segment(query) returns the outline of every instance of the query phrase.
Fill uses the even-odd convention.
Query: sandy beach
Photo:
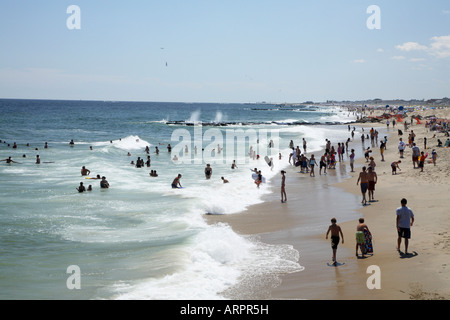
[[[244,235],[257,236],[261,241],[271,244],[290,244],[300,253],[299,263],[306,269],[300,272],[281,276],[279,285],[268,289],[266,293],[243,298],[255,298],[277,300],[306,299],[315,300],[433,300],[450,298],[450,219],[449,214],[450,201],[448,197],[450,189],[450,148],[437,147],[437,138],[444,143],[448,138],[445,134],[430,130],[425,125],[426,121],[423,117],[434,115],[440,119],[450,119],[450,107],[432,110],[417,110],[407,115],[422,116],[420,122],[416,121],[405,131],[402,123],[387,127],[385,120],[377,123],[354,123],[357,133],[349,147],[362,152],[363,148],[360,137],[362,128],[369,134],[370,127],[385,132],[389,138],[382,162],[378,144],[372,147],[378,180],[374,194],[374,201],[362,206],[360,188],[356,182],[362,167],[368,164],[361,155],[356,161],[354,172],[350,172],[348,156],[325,176],[320,176],[317,171],[315,177],[298,173],[298,169],[293,167],[287,170],[286,188],[288,201],[281,204],[279,188],[276,183],[270,196],[265,203],[253,206],[240,214],[213,216],[204,216],[209,223],[227,223],[237,232]],[[397,250],[396,212],[402,198],[408,199],[407,205],[414,212],[415,220],[411,230],[408,254],[404,254],[404,244]],[[373,236],[374,254],[355,257],[355,232],[359,217],[363,217]],[[413,166],[410,147],[406,148],[402,160],[398,152],[399,137],[407,142],[411,129],[416,134],[415,141],[420,150],[429,153],[423,172]],[[340,243],[337,252],[338,267],[330,265],[332,255],[330,240],[324,238],[332,217],[336,218],[344,233],[344,243]],[[368,289],[367,280],[373,275],[370,266],[377,266],[380,288]],[[398,160],[402,161],[395,176],[391,171],[391,163]],[[429,163],[433,148],[438,152],[436,165]],[[381,115],[381,111],[375,110],[372,116]],[[424,151],[424,138],[427,138],[427,149]],[[404,132],[402,136],[398,136],[398,128]],[[366,140],[365,147],[372,145]]]

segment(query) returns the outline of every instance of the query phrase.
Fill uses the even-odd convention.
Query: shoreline
[[[448,187],[445,178],[449,176],[441,172],[448,172],[449,149],[440,148],[437,166],[425,165],[425,172],[418,175],[417,169],[413,169],[409,147],[405,152],[403,164],[398,175],[391,175],[390,163],[398,158],[397,146],[398,142],[397,128],[386,128],[385,122],[370,123],[351,123],[351,127],[384,128],[389,132],[387,148],[385,152],[385,162],[381,162],[378,147],[373,147],[373,156],[377,164],[376,170],[379,181],[376,186],[375,197],[378,201],[366,206],[360,205],[361,195],[356,182],[361,167],[366,164],[364,157],[355,158],[355,172],[336,172],[336,179],[329,187],[336,188],[332,200],[345,195],[357,201],[345,204],[355,213],[352,219],[343,222],[336,210],[343,210],[332,204],[333,211],[326,214],[326,219],[321,223],[307,216],[300,215],[295,212],[302,200],[295,196],[303,193],[311,187],[310,183],[298,183],[305,175],[298,177],[289,171],[286,179],[287,203],[281,204],[277,185],[272,187],[272,194],[266,202],[251,207],[245,211],[237,214],[206,218],[208,223],[226,222],[240,235],[257,235],[262,242],[273,244],[290,244],[300,253],[299,263],[306,269],[300,272],[280,276],[281,284],[270,290],[269,300],[305,299],[310,300],[375,300],[450,299],[450,269],[448,265],[450,252],[449,219],[446,210],[450,205],[449,199],[445,199],[443,188]],[[408,205],[414,212],[416,221],[413,227],[409,248],[410,255],[404,255],[396,249],[395,211],[403,197],[408,198]],[[374,255],[355,258],[355,233],[358,216],[363,217],[374,237]],[[328,240],[324,240],[330,219],[335,216],[343,230],[345,242],[339,244],[336,261],[345,263],[338,267],[329,267],[332,251]],[[368,289],[366,282],[371,274],[366,271],[370,265],[377,265],[380,271],[381,289]],[[432,135],[421,123],[411,127],[417,135],[417,142],[422,145],[424,135],[428,137],[431,153]],[[360,138],[356,134],[354,139],[349,145],[349,149],[361,148]],[[340,165],[348,168],[349,158],[345,156],[342,164],[337,164],[336,171]],[[433,219],[427,219],[428,208],[433,208]],[[312,232],[305,232],[305,227],[312,223]],[[314,180],[315,184],[320,184],[317,171]],[[280,175],[276,174],[273,181],[280,181]],[[323,210],[312,205],[309,210]],[[323,203],[323,199],[313,199],[318,203]],[[403,138],[407,137],[408,131],[403,133]],[[365,146],[371,145],[366,140]],[[449,108],[443,110],[448,113]]]

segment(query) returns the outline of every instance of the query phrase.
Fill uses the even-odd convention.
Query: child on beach
[[[328,239],[328,236],[330,232],[331,234],[331,245],[333,254],[332,259],[334,265],[336,265],[337,264],[336,257],[337,248],[340,241],[340,237],[342,237],[342,243],[344,243],[344,237],[340,226],[335,223],[337,222],[336,218],[332,218],[331,220],[331,224],[328,229],[326,235],[326,239]]]
[[[425,161],[428,155],[428,153],[424,154],[424,152],[422,151],[420,156],[419,157],[419,163],[418,165],[421,170],[420,172],[423,172],[424,166]]]
[[[314,177],[315,176],[314,172],[314,168],[316,164],[316,159],[315,161],[314,155],[311,155],[311,157],[309,161],[311,170],[310,175],[310,176]]]
[[[432,161],[435,167],[436,163],[437,157],[437,153],[434,148],[432,151]]]
[[[351,149],[350,162],[351,172],[354,172],[354,161],[355,155],[354,151],[355,153],[354,149]]]
[[[358,248],[360,248],[362,255],[362,257],[364,257],[365,249],[364,251],[365,239],[365,235],[364,230],[368,230],[367,231],[370,235],[370,232],[367,225],[364,223],[364,219],[362,218],[359,219],[359,223],[357,226],[356,233],[355,238],[356,236],[356,257],[358,257]]]

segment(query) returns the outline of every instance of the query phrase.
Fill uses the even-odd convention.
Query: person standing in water
[[[285,182],[286,178],[285,173],[286,173],[283,169],[281,172],[282,177],[281,182],[281,202],[283,203],[287,201],[287,198],[285,188]]]
[[[205,175],[206,179],[210,179],[212,174],[212,169],[210,165],[211,164],[207,164],[207,165],[204,171],[205,173]]]
[[[103,176],[101,181],[100,182],[100,187],[103,188],[109,188],[109,186],[110,186],[108,181],[107,181],[105,176]]]

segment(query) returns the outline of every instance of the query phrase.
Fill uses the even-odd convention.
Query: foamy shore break
[[[416,107],[407,109],[406,117],[398,118],[398,108],[391,110],[384,108],[367,108],[362,117],[349,125],[357,131],[348,149],[362,150],[371,147],[378,178],[374,194],[375,201],[363,207],[360,186],[356,183],[362,167],[369,165],[364,157],[359,157],[355,162],[354,172],[350,172],[348,155],[336,166],[341,172],[345,171],[348,177],[333,186],[345,193],[354,195],[357,200],[349,206],[364,218],[373,236],[374,253],[363,258],[355,256],[355,234],[358,221],[340,221],[341,213],[334,210],[334,203],[340,200],[341,191],[327,199],[307,193],[308,186],[320,184],[327,189],[333,171],[327,176],[300,176],[297,169],[293,167],[288,168],[286,181],[287,203],[280,203],[280,189],[277,179],[281,180],[280,175],[274,178],[273,193],[265,203],[256,205],[239,214],[204,217],[210,223],[227,223],[237,232],[243,235],[257,235],[263,242],[292,245],[300,254],[299,262],[305,270],[281,276],[281,284],[274,288],[268,288],[269,294],[263,297],[257,296],[245,298],[280,300],[300,299],[323,300],[437,300],[450,299],[450,217],[449,213],[450,201],[448,196],[450,189],[450,148],[444,146],[449,136],[441,126],[450,119],[450,107],[446,106]],[[397,248],[396,212],[402,198],[406,198],[416,218],[411,229],[408,254],[404,254],[404,242]],[[337,261],[343,264],[336,267],[330,265],[332,253],[329,239],[324,238],[332,217],[337,218],[337,223],[341,226],[345,241],[338,246]],[[423,172],[413,166],[411,146],[406,147],[403,158],[399,155],[398,145],[400,137],[407,143],[411,131],[416,135],[414,141],[421,151],[428,153]],[[302,216],[302,210],[315,210],[325,200],[330,209],[316,214],[323,220],[323,226],[306,235],[297,231],[307,227],[308,220]],[[361,141],[361,133],[368,134],[371,128],[385,131],[388,140],[384,156],[385,161],[381,161],[379,144],[371,145],[369,140]],[[374,284],[372,266],[378,267],[379,282],[380,288],[369,288],[368,281]],[[393,176],[390,163],[401,159],[400,170]],[[437,154],[436,164],[430,162],[433,149]],[[438,148],[438,139],[444,144]],[[392,123],[394,118],[396,122],[394,129]],[[283,159],[289,159],[288,155],[284,155]],[[423,144],[426,137],[426,150]]]

